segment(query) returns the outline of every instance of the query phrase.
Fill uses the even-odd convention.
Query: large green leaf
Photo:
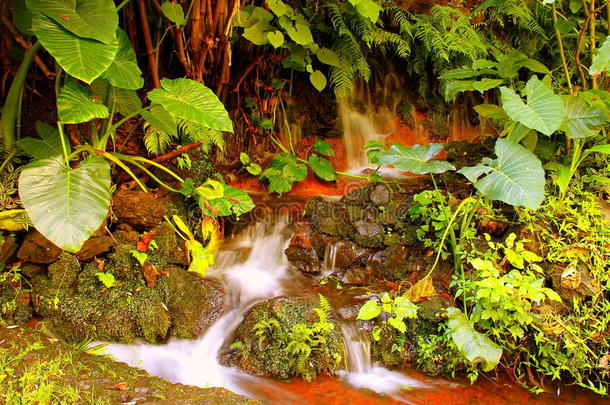
[[[43,46],[57,61],[64,70],[71,75],[89,84],[102,74],[112,63],[119,47],[116,37],[111,44],[107,45],[96,40],[78,37],[67,30],[50,18],[38,12],[33,18],[33,30]]]
[[[336,172],[332,164],[327,158],[321,157],[316,154],[312,154],[308,160],[309,165],[317,176],[326,181],[337,181],[338,177]]]
[[[161,9],[166,18],[167,18],[171,21],[177,25],[181,26],[186,24],[186,20],[183,9],[181,5],[177,3],[173,3],[170,1],[166,1],[161,5]]]
[[[500,79],[494,79],[485,78],[478,80],[458,80],[452,81],[447,84],[445,88],[445,100],[453,100],[460,93],[468,91],[477,91],[482,94],[486,91],[499,86],[504,82]]]
[[[135,91],[112,86],[108,81],[102,78],[97,78],[91,85],[91,89],[95,95],[99,97],[109,110],[112,110],[124,116],[128,116],[142,109],[142,102]]]
[[[109,67],[101,76],[109,81],[113,86],[131,90],[137,90],[143,87],[144,83],[141,71],[137,64],[136,54],[133,49],[130,41],[127,35],[123,30],[119,28],[116,33],[117,38],[119,42],[119,48],[115,57],[112,63]]]
[[[99,156],[90,156],[73,169],[66,166],[61,156],[36,161],[26,166],[19,176],[19,194],[23,205],[37,230],[57,246],[71,252],[77,252],[85,241],[101,226],[108,212],[110,204],[110,168],[107,162]]]
[[[28,7],[33,11],[37,11],[41,12],[52,19],[70,32],[80,37],[97,40],[109,45],[113,43],[115,32],[118,26],[118,14],[115,6],[113,0],[28,0]]]
[[[32,30],[32,18],[34,13],[27,7],[26,0],[15,0],[13,4],[13,24],[23,33],[27,35],[34,35],[34,32]]]
[[[456,308],[451,307],[447,309],[448,319],[448,323],[453,341],[462,355],[474,365],[480,364],[484,372],[491,371],[500,361],[502,354],[502,349],[483,335],[476,331],[471,323],[462,311]]]
[[[41,121],[37,121],[35,125],[37,132],[41,139],[36,139],[31,137],[27,137],[19,140],[17,143],[20,148],[35,159],[38,160],[47,158],[59,155],[63,155],[61,139],[60,138],[59,131],[54,127]]]
[[[544,198],[544,190],[545,180],[544,171],[538,158],[531,152],[522,146],[501,138],[496,141],[495,150],[497,160],[484,159],[482,163],[473,167],[465,167],[457,171],[469,179],[481,194],[493,200],[499,200],[515,206],[523,206],[534,209],[538,207]]]
[[[588,72],[592,75],[598,75],[610,68],[610,36],[607,36],[602,45],[599,49],[597,55],[593,57],[592,64]]]
[[[240,189],[220,183],[224,189],[222,191],[222,196],[218,198],[208,198],[200,192],[199,188],[196,189],[198,196],[198,203],[204,215],[213,216],[223,216],[234,215],[238,216],[250,211],[254,206],[254,204],[248,193]]]
[[[153,126],[159,130],[174,136],[177,135],[177,126],[176,122],[171,114],[160,105],[153,105],[150,110],[142,112],[142,116],[146,119],[147,123]]]
[[[161,81],[162,89],[155,89],[148,93],[149,99],[153,102],[161,105],[171,114],[176,118],[180,118],[199,123],[213,129],[224,131],[233,132],[233,126],[226,110],[216,95],[208,88],[202,84],[189,79],[164,79]]]
[[[608,117],[604,111],[588,104],[585,100],[580,97],[568,95],[563,97],[565,105],[564,119],[561,125],[560,129],[564,131],[569,138],[585,138],[597,135],[608,121]]]
[[[57,99],[57,104],[59,119],[64,123],[73,124],[87,122],[95,118],[107,118],[109,114],[109,109],[97,99],[94,98],[92,93],[88,89],[81,85],[73,82],[68,82],[63,86]]]
[[[432,160],[437,154],[441,152],[443,145],[439,143],[434,143],[427,145],[415,145],[411,147],[396,144],[392,144],[389,149],[379,151],[375,155],[375,163],[382,165],[391,165],[398,169],[410,172],[416,174],[426,174],[431,173],[435,174],[442,173],[449,170],[455,170],[454,166],[446,161],[440,160]]]
[[[534,76],[527,82],[524,93],[527,97],[527,105],[512,89],[505,87],[500,87],[502,104],[504,109],[510,118],[521,123],[529,128],[536,130],[550,136],[559,128],[563,119],[564,109],[564,104],[562,99],[536,77]]]
[[[307,166],[297,161],[296,157],[293,154],[287,153],[276,155],[263,172],[261,178],[269,181],[269,192],[275,192],[279,194],[282,194],[291,190],[293,183],[303,180],[307,175]]]

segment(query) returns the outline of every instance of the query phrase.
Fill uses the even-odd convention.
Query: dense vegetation
[[[410,349],[417,353],[415,365],[440,361],[445,375],[465,371],[473,382],[479,374],[504,369],[532,391],[544,391],[545,377],[581,386],[605,396],[610,388],[610,242],[607,206],[610,196],[610,78],[610,4],[593,0],[573,1],[499,0],[416,3],[407,8],[395,0],[209,1],[15,0],[2,3],[3,108],[0,123],[2,145],[0,226],[4,239],[19,242],[32,227],[61,250],[78,254],[97,231],[112,228],[109,212],[116,190],[138,188],[144,192],[162,192],[194,200],[198,216],[187,217],[184,210],[172,210],[163,221],[188,250],[187,270],[203,276],[214,263],[227,218],[239,217],[254,208],[254,201],[233,182],[239,178],[256,178],[274,196],[285,194],[309,176],[326,185],[349,177],[400,188],[399,182],[382,178],[381,169],[388,166],[430,179],[430,186],[414,194],[404,221],[417,224],[416,239],[435,254],[433,264],[413,283],[375,294],[359,308],[358,321],[370,322],[369,337],[375,347],[389,347],[392,356],[406,356]],[[333,158],[339,151],[330,136],[311,130],[305,147],[289,129],[290,105],[324,105],[314,112],[356,95],[358,85],[383,85],[388,74],[398,77],[404,88],[394,112],[406,123],[419,113],[452,126],[451,112],[462,107],[475,125],[492,129],[490,149],[466,163],[444,158],[442,142],[411,146],[375,141],[364,146],[370,163],[378,168],[362,176],[339,171]],[[321,296],[316,320],[284,328],[276,319],[253,322],[254,341],[236,340],[232,349],[273,357],[272,346],[286,357],[282,378],[300,375],[310,381],[318,372],[335,372],[341,360],[328,302]],[[452,302],[441,311],[435,330],[413,339],[410,326],[421,314],[418,304],[440,294],[432,278],[443,262],[451,263],[451,280],[445,292]],[[148,287],[155,288],[157,275],[164,274],[156,240],[143,236],[124,261],[136,260]],[[102,288],[119,290],[132,282],[101,265],[89,275]],[[13,253],[6,255],[0,282],[20,286],[28,281]],[[17,306],[9,299],[0,309],[8,320]],[[387,226],[383,232],[401,237],[400,230]],[[47,307],[64,305],[56,294]]]

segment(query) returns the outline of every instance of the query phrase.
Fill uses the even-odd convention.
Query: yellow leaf
[[[191,240],[195,239],[192,233],[188,227],[179,216],[175,215],[172,216],[173,220],[176,225],[180,231],[184,233]]]
[[[204,241],[207,240],[208,242],[206,248],[208,251],[213,253],[217,251],[221,241],[221,237],[220,232],[218,225],[215,220],[211,217],[205,217],[202,221],[202,236]]]
[[[17,231],[25,229],[28,222],[26,213],[24,209],[17,209],[13,210],[8,210],[0,212],[0,229],[10,231]]]
[[[404,295],[404,297],[408,298],[411,302],[416,303],[421,301],[425,298],[437,295],[437,293],[433,285],[431,276],[426,276],[411,287]]]

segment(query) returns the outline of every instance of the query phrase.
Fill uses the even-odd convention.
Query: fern
[[[171,142],[175,137],[168,133],[159,129],[152,125],[146,125],[145,128],[144,143],[147,150],[149,154],[161,154],[165,152],[169,147]]]
[[[195,142],[202,142],[201,148],[203,152],[208,153],[214,145],[215,146],[222,150],[224,149],[224,138],[222,132],[210,128],[196,122],[185,120],[179,120],[178,125],[178,131],[183,140],[190,143]]]

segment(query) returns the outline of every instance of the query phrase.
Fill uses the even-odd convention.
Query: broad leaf
[[[492,370],[499,362],[502,355],[502,349],[487,338],[475,330],[473,326],[465,315],[461,310],[452,307],[447,309],[448,319],[448,323],[453,341],[460,352],[469,362],[475,365],[480,364],[483,371],[487,372]]]
[[[500,87],[503,108],[511,119],[524,125],[550,136],[558,129],[563,119],[564,109],[564,101],[534,75],[527,83],[524,92],[527,97],[527,105],[512,89],[505,87]]]
[[[279,194],[282,194],[291,190],[293,183],[303,180],[307,175],[307,166],[297,161],[295,156],[289,153],[276,155],[263,172],[261,178],[269,181],[269,192],[275,192]]]
[[[599,75],[603,72],[607,71],[610,67],[610,36],[607,36],[602,45],[599,49],[597,55],[594,56],[592,60],[592,64],[589,69],[589,73],[593,76]]]
[[[177,126],[176,122],[170,113],[164,108],[160,105],[153,105],[148,111],[144,111],[141,115],[144,117],[148,124],[153,126],[159,130],[174,136],[177,135]]]
[[[36,126],[36,130],[41,139],[37,139],[29,137],[24,138],[17,141],[18,146],[35,159],[37,160],[44,159],[54,156],[63,155],[62,145],[59,132],[56,128],[41,121],[37,121],[35,125]]]
[[[233,125],[228,113],[216,95],[208,88],[202,84],[189,79],[164,79],[161,81],[162,89],[155,89],[148,93],[149,99],[153,102],[161,105],[171,114],[176,118],[180,118],[199,123],[213,129],[221,131],[233,132]]]
[[[127,35],[123,30],[119,28],[116,33],[119,44],[119,49],[111,65],[101,76],[109,81],[113,86],[125,89],[133,90],[137,90],[143,87],[144,83],[141,70],[138,66],[135,52]]]
[[[515,206],[523,206],[534,209],[538,207],[544,198],[544,188],[545,182],[544,171],[538,158],[524,147],[504,139],[498,139],[495,146],[496,160],[492,161],[488,159],[483,161],[483,163],[473,167],[465,167],[457,172],[469,179],[481,194],[493,200],[499,200]]]
[[[19,193],[23,205],[37,230],[57,246],[71,252],[77,252],[83,244],[102,224],[108,212],[110,204],[110,167],[105,160],[97,156],[90,156],[73,169],[66,166],[61,156],[36,161],[26,166],[19,176]]]
[[[375,1],[371,0],[350,0],[350,2],[356,9],[360,15],[368,19],[373,23],[377,22],[382,8]]]
[[[327,84],[327,80],[324,74],[319,70],[314,70],[310,75],[310,80],[313,85],[318,91],[321,91],[325,88]]]
[[[185,17],[183,8],[180,4],[169,1],[165,1],[161,6],[161,9],[166,18],[167,18],[175,24],[179,26],[185,25],[186,21],[187,21]]]
[[[101,101],[111,110],[124,116],[130,115],[142,109],[142,102],[135,91],[112,86],[106,79],[98,78],[92,83],[90,88],[96,96],[100,97]]]
[[[317,152],[321,155],[326,156],[334,156],[334,152],[331,145],[327,142],[320,139],[316,139],[314,142],[313,146],[316,151]]]
[[[53,20],[40,13],[33,16],[33,29],[38,39],[44,47],[67,73],[89,84],[98,77],[110,67],[118,50],[119,45],[116,39],[107,45],[96,40],[79,37],[71,33]]]
[[[267,38],[269,42],[274,48],[278,48],[284,44],[284,36],[282,32],[278,30],[276,31],[270,31],[266,33]]]
[[[535,131],[516,121],[508,134],[506,139],[514,143],[520,143],[529,136],[536,133]]]
[[[29,221],[27,215],[26,211],[22,209],[10,209],[8,210],[0,211],[0,230],[14,232],[26,229]]]
[[[382,165],[391,165],[398,169],[410,172],[416,174],[426,174],[431,173],[435,174],[442,173],[449,170],[455,170],[455,167],[446,161],[431,159],[442,151],[443,145],[439,143],[433,143],[428,145],[415,145],[410,147],[394,144],[388,149],[379,151],[375,155],[375,163]]]
[[[375,318],[381,314],[381,308],[376,300],[368,300],[360,309],[357,318],[359,320],[370,320]]]
[[[223,184],[224,189],[222,197],[214,199],[208,199],[202,196],[198,197],[199,205],[204,215],[211,216],[225,216],[234,215],[239,216],[249,211],[254,208],[254,204],[248,193],[242,190]]]
[[[314,52],[320,62],[328,65],[338,67],[340,66],[340,62],[339,58],[336,53],[332,50],[327,48],[316,48]]]
[[[15,0],[13,4],[13,23],[17,28],[20,31],[24,34],[31,36],[35,34],[32,30],[32,18],[34,14],[31,10],[27,7],[26,0]]]
[[[417,316],[418,306],[413,303],[410,299],[405,296],[399,296],[394,299],[393,306],[393,312],[397,318],[401,320],[405,318],[416,318]]]
[[[109,45],[114,42],[115,31],[118,29],[118,14],[115,6],[113,0],[28,0],[28,5],[31,10],[41,12],[55,21],[68,31],[81,38],[93,39]]]
[[[608,121],[608,117],[604,111],[598,108],[591,106],[582,98],[570,95],[563,97],[565,105],[564,119],[561,125],[560,129],[564,131],[569,138],[585,138],[597,135]]]
[[[338,177],[336,172],[331,162],[325,158],[321,157],[316,154],[312,154],[308,160],[309,165],[317,176],[326,181],[337,181]]]
[[[476,91],[483,93],[486,91],[499,86],[504,82],[500,79],[494,79],[484,78],[480,80],[458,80],[450,82],[446,85],[445,92],[445,100],[453,100],[460,93],[468,91]]]
[[[431,276],[426,276],[411,287],[403,296],[413,303],[417,303],[428,297],[438,295],[433,285]]]
[[[95,118],[107,118],[109,114],[108,108],[92,97],[92,93],[86,88],[79,84],[71,82],[67,82],[62,88],[57,100],[58,115],[61,122],[69,124],[73,124],[87,122]]]

